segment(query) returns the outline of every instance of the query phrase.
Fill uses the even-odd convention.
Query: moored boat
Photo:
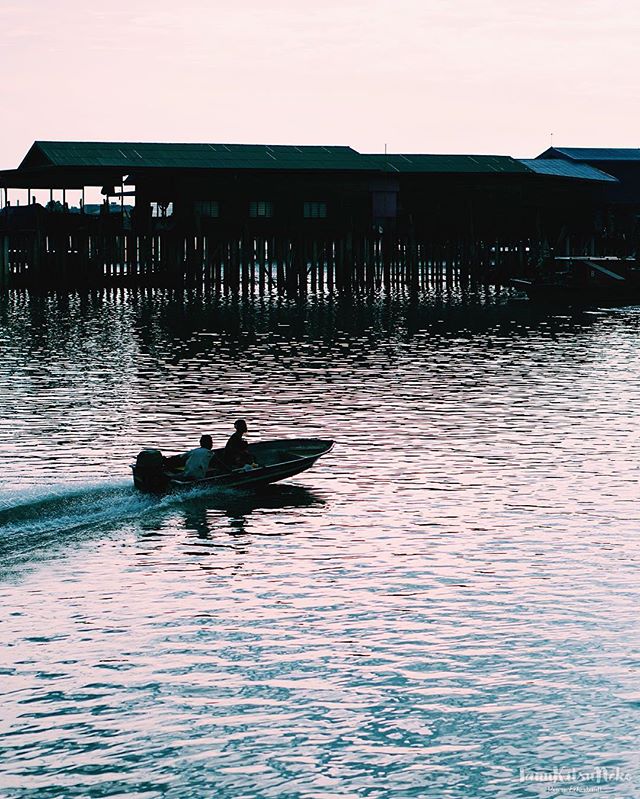
[[[546,260],[538,268],[536,275],[530,279],[514,279],[510,282],[513,287],[523,291],[532,299],[575,304],[640,303],[640,271],[636,258],[621,258],[613,256],[599,257],[583,257],[557,257]]]
[[[134,486],[144,492],[157,493],[203,486],[235,488],[242,487],[258,487],[294,476],[308,469],[321,457],[331,451],[335,442],[324,439],[280,439],[249,444],[249,452],[256,465],[233,468],[226,463],[223,448],[212,450],[211,467],[204,478],[195,480],[184,477],[184,468],[188,453],[165,457],[159,449],[142,449],[132,467]]]

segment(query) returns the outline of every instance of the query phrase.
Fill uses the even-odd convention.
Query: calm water
[[[234,303],[159,292],[113,292],[71,297],[12,294],[0,299],[0,795],[3,799],[101,797],[229,798],[442,797],[640,796],[640,308],[613,309],[579,313],[544,312],[505,295],[428,296],[415,300]],[[336,449],[310,472],[258,495],[228,490],[153,500],[133,493],[128,466],[139,447],[154,445],[169,453],[193,446],[203,431],[222,443],[238,415],[247,417],[253,439],[303,435],[335,438]],[[538,782],[555,768],[570,781]]]

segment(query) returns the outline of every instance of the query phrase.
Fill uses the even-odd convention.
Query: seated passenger
[[[213,444],[211,435],[202,435],[200,441],[200,447],[192,450],[188,454],[184,470],[184,476],[189,479],[197,480],[205,477],[213,454],[212,451]]]
[[[249,452],[248,443],[242,436],[248,431],[247,425],[244,419],[238,419],[234,425],[236,432],[230,436],[225,447],[224,458],[227,464],[232,468],[240,468],[253,463],[253,458]]]

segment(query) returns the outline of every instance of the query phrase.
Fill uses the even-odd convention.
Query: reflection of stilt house
[[[405,285],[416,287],[432,279],[467,274],[507,273],[521,268],[532,253],[572,234],[581,247],[595,247],[596,220],[604,215],[605,189],[616,179],[595,169],[549,171],[503,156],[363,155],[348,147],[191,144],[35,142],[18,168],[0,173],[0,273],[15,283],[76,285],[126,279],[145,284],[187,282],[209,285],[216,290],[302,293],[307,290]],[[88,187],[98,187],[104,203],[92,209]]]

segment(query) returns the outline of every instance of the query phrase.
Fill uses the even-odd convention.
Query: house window
[[[325,202],[310,201],[304,203],[303,212],[304,218],[317,219],[325,219],[327,216],[327,203]]]
[[[164,203],[158,202],[151,203],[152,211],[152,218],[164,218],[172,216],[174,209],[173,202]]]
[[[204,201],[195,201],[194,207],[196,216],[203,218],[218,218],[220,215],[220,205],[218,201],[212,200],[208,200]]]
[[[249,205],[249,216],[252,218],[269,218],[273,216],[273,203],[269,201],[251,201]]]

